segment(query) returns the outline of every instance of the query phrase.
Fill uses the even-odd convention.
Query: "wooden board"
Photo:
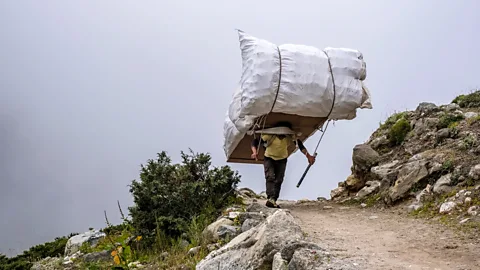
[[[303,134],[298,138],[303,142],[325,123],[326,118],[312,117],[308,117],[296,115],[279,113],[270,113],[267,117],[265,128],[270,128],[280,121],[287,121],[291,123],[292,127],[295,132],[300,132]],[[263,164],[264,155],[264,148],[260,146],[258,153],[258,162],[251,158],[251,143],[253,139],[253,135],[246,134],[240,142],[227,160],[227,162],[232,163],[262,164]],[[290,156],[296,149],[295,145],[291,144],[288,150]]]

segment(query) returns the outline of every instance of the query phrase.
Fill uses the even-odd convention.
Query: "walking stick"
[[[327,129],[328,125],[330,121],[329,119],[326,125],[324,130],[322,131],[321,129],[322,134],[318,142],[313,155],[315,157],[317,157],[317,150],[322,139]],[[309,164],[304,172],[296,186],[298,189],[302,183],[312,164]]]

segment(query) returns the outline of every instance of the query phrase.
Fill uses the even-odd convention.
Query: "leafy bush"
[[[9,269],[30,269],[32,265],[32,262],[38,261],[47,257],[55,257],[64,254],[66,244],[69,238],[77,234],[75,233],[70,234],[70,235],[62,237],[58,237],[53,241],[31,247],[30,249],[17,256],[10,258],[5,257],[5,256],[0,254],[0,270]]]
[[[404,140],[408,133],[411,131],[411,127],[409,121],[404,118],[401,118],[391,127],[388,134],[388,138],[390,142],[391,145],[400,145]]]
[[[456,127],[456,125],[455,123],[464,119],[464,116],[460,114],[458,114],[444,113],[439,119],[439,124],[438,122],[437,128],[440,129],[450,127]]]
[[[146,166],[141,165],[140,181],[133,180],[129,190],[133,194],[135,206],[129,208],[132,219],[132,223],[138,234],[153,241],[160,233],[171,238],[179,238],[183,233],[188,233],[188,229],[194,218],[203,214],[203,217],[212,220],[220,213],[221,209],[226,206],[236,197],[234,191],[240,180],[238,173],[231,170],[229,166],[225,166],[218,168],[210,168],[212,158],[207,154],[195,154],[191,151],[190,156],[181,151],[182,164],[171,164],[171,160],[165,152],[159,153],[156,160],[148,160]]]
[[[405,119],[406,117],[406,112],[398,112],[400,113],[395,113],[390,116],[384,123],[380,125],[380,129],[387,129],[391,127],[399,120],[403,118]]]
[[[476,108],[480,107],[480,90],[478,90],[466,95],[460,95],[455,98],[452,102],[458,104],[460,107],[465,108]]]

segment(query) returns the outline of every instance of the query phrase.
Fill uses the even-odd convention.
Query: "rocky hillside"
[[[462,95],[454,99],[452,103],[440,106],[426,102],[419,104],[415,111],[408,111],[397,113],[391,116],[374,132],[366,143],[358,145],[353,148],[351,175],[335,189],[331,191],[331,199],[337,202],[360,202],[366,205],[383,204],[387,206],[405,205],[408,210],[417,213],[456,213],[461,222],[476,221],[480,203],[480,157],[480,143],[479,139],[480,125],[480,90],[467,95]]]

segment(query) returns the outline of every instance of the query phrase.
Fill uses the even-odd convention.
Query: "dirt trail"
[[[463,235],[437,223],[409,217],[404,214],[395,213],[394,210],[384,210],[368,208],[363,209],[357,206],[345,207],[329,203],[311,203],[299,204],[283,202],[282,208],[287,209],[295,216],[310,239],[331,252],[334,256],[351,258],[359,264],[360,269],[382,270],[413,269],[429,269],[433,270],[460,269],[469,270],[480,269],[480,239]]]

